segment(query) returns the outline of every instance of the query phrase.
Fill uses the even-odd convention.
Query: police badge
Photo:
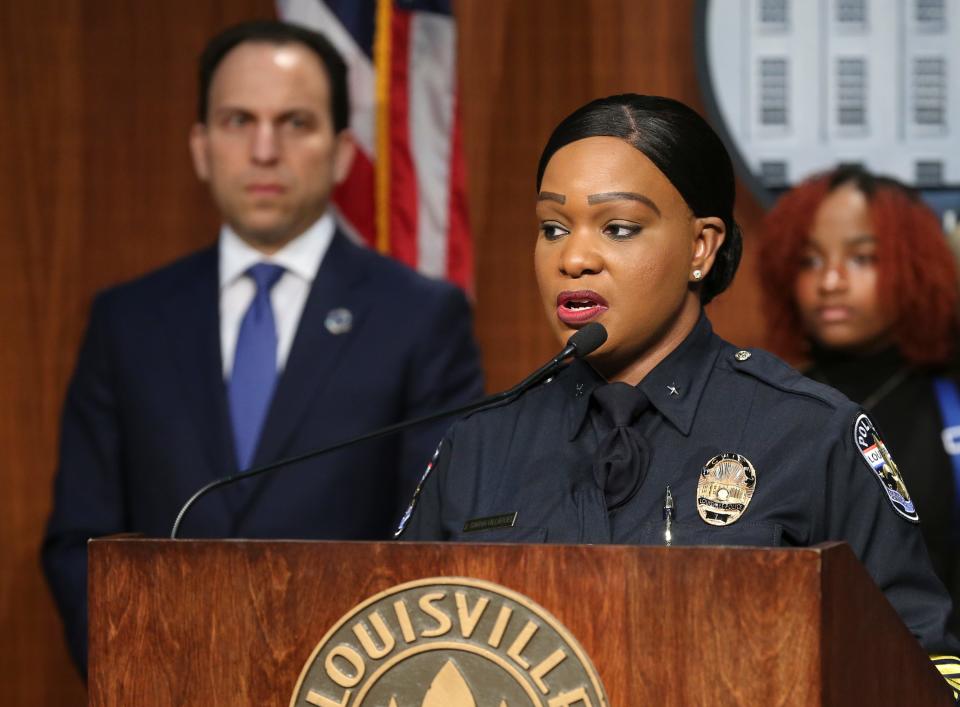
[[[882,487],[895,511],[910,522],[919,523],[919,516],[896,465],[868,416],[861,412],[854,424],[854,441],[863,458],[881,483]]]
[[[729,525],[740,518],[752,499],[756,484],[756,472],[750,461],[741,455],[734,453],[721,453],[708,461],[701,470],[697,488],[697,509],[700,516],[706,523],[717,526]]]

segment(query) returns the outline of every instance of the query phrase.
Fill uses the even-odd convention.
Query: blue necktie
[[[243,471],[251,464],[277,381],[277,335],[270,295],[271,290],[284,272],[283,266],[259,262],[245,273],[256,283],[256,293],[240,325],[228,393],[238,467]]]

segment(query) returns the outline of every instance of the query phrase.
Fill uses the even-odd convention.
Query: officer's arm
[[[63,413],[58,466],[54,486],[53,508],[43,541],[42,557],[45,573],[63,620],[72,656],[84,674],[86,669],[87,641],[87,566],[86,543],[89,538],[122,531],[124,518],[120,474],[120,444],[116,394],[112,379],[107,332],[108,328],[107,305],[101,298],[93,306],[90,323],[67,394]]]
[[[478,348],[473,337],[473,322],[470,306],[462,292],[451,286],[443,285],[437,297],[422,307],[415,339],[415,348],[406,372],[403,419],[409,419],[461,406],[479,399],[483,394],[483,379]],[[444,433],[455,418],[446,418],[433,423],[414,427],[403,435],[400,459],[401,477],[398,484],[397,515],[405,509],[426,465]]]
[[[843,430],[832,449],[826,492],[826,518],[827,538],[848,541],[857,556],[911,632],[934,659],[935,665],[947,678],[957,697],[960,679],[960,646],[946,628],[951,609],[951,601],[944,587],[933,571],[909,495],[901,493],[905,488],[893,455],[896,451],[887,449],[880,434],[866,415],[848,408],[839,412],[834,421],[834,429]]]

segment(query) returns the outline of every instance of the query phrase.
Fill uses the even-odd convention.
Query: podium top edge
[[[196,545],[256,546],[283,545],[345,545],[365,547],[380,546],[407,547],[419,546],[529,548],[542,548],[546,551],[568,551],[572,548],[587,548],[599,552],[650,551],[681,552],[715,550],[754,552],[760,551],[776,553],[812,553],[821,554],[839,547],[848,546],[846,542],[830,541],[803,547],[742,546],[724,545],[700,545],[680,546],[599,544],[591,545],[538,543],[534,544],[510,543],[423,542],[350,540],[235,538],[180,538],[176,539],[148,537],[136,534],[120,534],[88,539],[88,545],[95,546],[123,544],[142,545],[168,545],[173,546]]]

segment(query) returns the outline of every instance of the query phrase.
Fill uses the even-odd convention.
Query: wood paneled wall
[[[218,219],[191,170],[185,140],[195,109],[195,59],[208,35],[237,20],[273,15],[272,0],[173,0],[155,3],[120,0],[11,0],[0,4],[0,292],[5,327],[0,350],[0,580],[0,679],[5,704],[84,705],[84,691],[67,658],[57,618],[39,569],[38,549],[49,506],[60,406],[93,293],[103,286],[131,278],[211,241]],[[555,122],[591,97],[626,91],[662,93],[703,108],[695,78],[692,27],[693,0],[459,0],[462,98],[473,226],[477,256],[477,328],[491,390],[510,385],[558,348],[546,326],[532,275],[534,171],[540,150]],[[743,195],[739,216],[747,234],[747,261],[733,289],[710,307],[716,327],[735,342],[758,343],[759,322],[749,234],[760,216],[757,205]]]

